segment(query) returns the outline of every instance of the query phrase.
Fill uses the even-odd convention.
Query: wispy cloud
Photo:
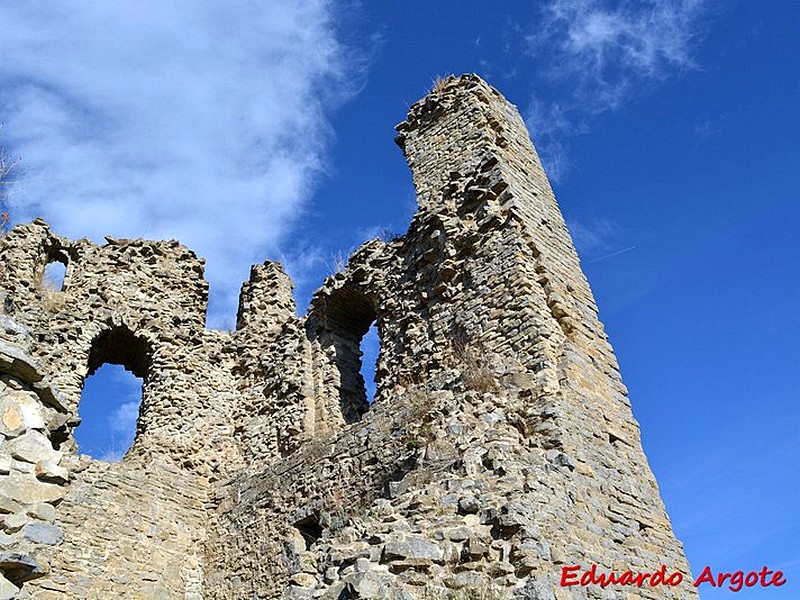
[[[0,3],[0,21],[5,24],[0,49],[0,118],[7,123],[3,133],[14,154],[22,154],[27,174],[22,192],[15,197],[14,214],[22,221],[41,214],[63,235],[101,240],[103,236],[177,238],[208,259],[207,273],[218,312],[233,313],[237,288],[246,276],[249,264],[280,253],[280,243],[303,209],[318,176],[324,173],[329,111],[356,90],[354,55],[340,42],[333,15],[334,3],[324,0],[219,3],[211,0],[175,3],[146,0],[134,3],[75,0],[63,3]]]
[[[106,447],[99,459],[111,462],[120,461],[134,441],[142,394],[142,380],[133,376],[120,366],[107,367],[106,375],[110,388],[116,396],[115,401],[119,403],[105,417],[108,434],[106,441]]]
[[[708,0],[644,0],[613,3],[601,0],[552,0],[543,4],[535,30],[527,36],[528,48],[533,58],[549,66],[542,68],[539,73],[549,82],[547,88],[553,92],[550,97],[532,96],[526,117],[538,141],[543,158],[558,179],[567,164],[566,154],[567,138],[587,131],[594,116],[617,109],[643,88],[677,74],[697,67],[693,52],[707,8]]]
[[[590,111],[601,112],[618,106],[641,80],[659,79],[676,70],[683,70],[696,67],[691,50],[698,31],[698,20],[705,12],[705,0],[651,0],[617,3],[614,7],[600,0],[555,0],[545,5],[541,31],[528,37],[532,52],[539,52],[545,44],[555,55],[549,73],[552,78],[568,80],[575,88],[577,94]]]
[[[109,418],[109,426],[112,431],[117,433],[129,434],[136,431],[136,422],[138,418],[139,410],[140,400],[132,400],[124,403],[117,407]]]
[[[110,433],[110,437],[106,440],[107,446],[99,458],[111,462],[120,461],[134,441],[141,398],[129,401],[117,406],[107,419],[107,425]]]
[[[574,243],[581,254],[588,253],[598,254],[599,253],[606,253],[612,250],[612,244],[615,240],[618,234],[618,226],[612,220],[605,218],[601,218],[589,224],[573,220],[568,221],[568,226]]]
[[[574,108],[565,108],[557,101],[545,101],[533,96],[526,111],[525,119],[533,134],[540,157],[546,166],[549,177],[555,181],[559,181],[564,174],[568,171],[570,166],[567,149],[567,138],[586,131],[586,127],[579,119],[583,118],[582,114]]]
[[[634,250],[637,247],[633,245],[623,246],[620,239],[622,232],[615,222],[607,218],[600,218],[590,222],[584,222],[570,219],[567,224],[574,244],[585,264],[589,264],[605,260]]]

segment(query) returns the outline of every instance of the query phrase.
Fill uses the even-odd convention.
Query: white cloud
[[[533,58],[547,66],[541,71],[548,81],[548,89],[558,90],[550,99],[533,95],[525,116],[539,144],[543,160],[558,180],[567,165],[565,139],[587,131],[591,118],[608,111],[618,109],[631,97],[652,83],[662,81],[671,75],[698,67],[692,54],[698,37],[703,15],[707,12],[707,0],[645,0],[611,3],[601,0],[551,0],[541,7],[541,20],[527,38],[528,48]]]
[[[324,173],[329,111],[352,92],[353,55],[339,42],[332,15],[333,3],[325,0],[221,3],[211,0],[175,3],[146,0],[134,3],[75,0],[61,3],[32,2],[0,4],[0,20],[5,24],[0,46],[0,118],[5,123],[4,136],[14,154],[22,155],[27,176],[12,208],[21,221],[42,214],[62,235],[102,240],[102,236],[176,238],[205,257],[219,320],[234,312],[237,292],[250,264],[278,254],[280,243],[300,214],[318,176]]]
[[[140,400],[135,400],[120,404],[108,418],[108,424],[110,428],[114,433],[123,434],[127,437],[130,436],[129,445],[132,440],[136,430],[136,423],[138,418],[139,410]]]
[[[605,218],[601,218],[591,223],[585,223],[574,220],[568,221],[568,227],[575,245],[581,255],[590,255],[610,252],[618,236],[618,227],[612,220]]]
[[[558,182],[570,166],[565,139],[581,132],[582,125],[574,121],[572,116],[557,102],[548,103],[533,96],[527,108],[525,119],[533,137],[536,142],[536,147],[542,161],[546,167],[549,178]]]
[[[552,77],[568,79],[573,85],[577,81],[576,93],[580,95],[582,101],[589,103],[589,110],[600,112],[617,107],[640,81],[658,79],[675,70],[685,70],[696,66],[691,53],[693,43],[697,35],[698,20],[705,11],[705,0],[647,0],[619,3],[612,7],[602,0],[554,0],[544,5],[544,18],[540,31],[528,37],[532,50],[539,53],[545,45],[555,55],[549,72]]]
[[[120,462],[134,441],[141,400],[139,398],[124,403],[116,407],[106,418],[106,422],[108,434],[103,440],[100,453],[95,457],[101,460],[111,462]]]

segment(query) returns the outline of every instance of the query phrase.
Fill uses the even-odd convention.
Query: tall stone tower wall
[[[398,142],[407,155],[421,206],[406,235],[389,242],[370,241],[352,256],[346,269],[330,279],[314,298],[305,325],[314,358],[314,438],[289,459],[255,475],[244,473],[229,483],[208,548],[220,567],[212,577],[215,597],[230,597],[237,590],[303,598],[322,593],[334,599],[348,590],[376,598],[423,591],[488,586],[497,592],[532,597],[569,597],[558,587],[559,565],[583,563],[607,571],[665,565],[690,577],[682,552],[673,535],[640,444],[639,433],[593,299],[551,190],[517,110],[477,77],[456,78],[411,108],[408,120],[398,125]],[[368,408],[360,379],[358,342],[375,319],[381,342],[375,402]],[[636,590],[641,597],[694,597],[689,586],[678,590]]]
[[[204,329],[207,290],[201,260],[177,243],[109,239],[105,246],[59,238],[41,221],[13,229],[0,248],[2,323],[0,354],[5,410],[40,415],[10,431],[0,449],[0,478],[7,483],[4,526],[16,558],[0,561],[5,578],[36,598],[64,592],[83,597],[206,598],[458,598],[475,589],[491,598],[615,598],[629,590],[559,587],[562,566],[579,564],[606,572],[655,570],[662,564],[687,578],[682,586],[634,590],[642,598],[695,598],[687,563],[672,531],[646,458],[618,368],[576,253],[546,177],[517,110],[477,76],[448,79],[415,105],[396,130],[418,193],[419,209],[403,237],[367,242],[314,294],[307,316],[297,317],[289,279],[275,262],[254,266],[241,292],[236,332],[217,332]],[[105,362],[119,363],[145,379],[135,444],[120,465],[76,457],[71,435],[84,378]],[[360,341],[374,321],[381,341],[374,400],[368,404],[362,375]],[[45,263],[55,260],[68,264],[63,291],[47,290],[40,282]],[[40,444],[27,453],[18,450],[25,435]]]

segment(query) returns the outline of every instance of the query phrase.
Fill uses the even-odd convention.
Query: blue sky
[[[414,192],[392,128],[439,75],[476,71],[518,105],[547,166],[616,351],[642,431],[645,450],[695,575],[706,565],[725,570],[779,568],[789,572],[789,584],[779,589],[741,592],[735,597],[794,598],[800,594],[800,414],[797,379],[800,374],[800,211],[797,202],[800,155],[800,35],[800,4],[777,0],[769,3],[711,0],[488,2],[291,2],[61,2],[0,0],[0,112],[2,143],[22,159],[25,175],[12,196],[12,215],[17,222],[42,214],[63,236],[176,237],[207,258],[212,291],[211,327],[232,325],[237,291],[251,263],[280,258],[296,281],[301,310],[336,260],[379,231],[404,232],[414,209]],[[131,424],[137,391],[124,383],[118,392],[105,390],[107,413],[95,415],[95,432]],[[119,441],[98,438],[94,455],[107,455]],[[723,598],[732,592],[703,589],[703,598]],[[108,386],[120,377],[109,370]]]

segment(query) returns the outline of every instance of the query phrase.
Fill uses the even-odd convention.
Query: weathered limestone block
[[[35,463],[42,461],[57,464],[61,457],[61,453],[54,450],[49,439],[39,432],[31,430],[20,436],[10,441],[6,444],[7,450],[12,457],[19,460],[30,463]]]
[[[51,483],[64,484],[68,482],[70,477],[69,471],[58,464],[61,457],[60,453],[56,453],[58,460],[50,458],[41,458],[36,461],[33,471],[37,479]]]
[[[419,559],[437,562],[442,561],[444,557],[442,549],[435,544],[422,537],[414,536],[410,536],[388,542],[384,545],[382,561],[389,562],[398,559]]]
[[[43,407],[34,393],[20,390],[6,390],[0,399],[0,432],[8,438],[16,437],[28,429],[43,429],[45,425]]]
[[[55,526],[43,523],[28,523],[23,529],[23,533],[25,537],[32,542],[41,544],[56,545],[62,541],[63,537],[63,531],[59,528]]]
[[[24,504],[32,504],[46,502],[54,502],[62,499],[67,491],[61,486],[40,481],[30,474],[23,474],[16,472],[11,472],[2,479],[2,495],[14,501]]]
[[[4,576],[0,575],[0,600],[12,600],[17,597],[19,592],[19,588],[6,579]]]

